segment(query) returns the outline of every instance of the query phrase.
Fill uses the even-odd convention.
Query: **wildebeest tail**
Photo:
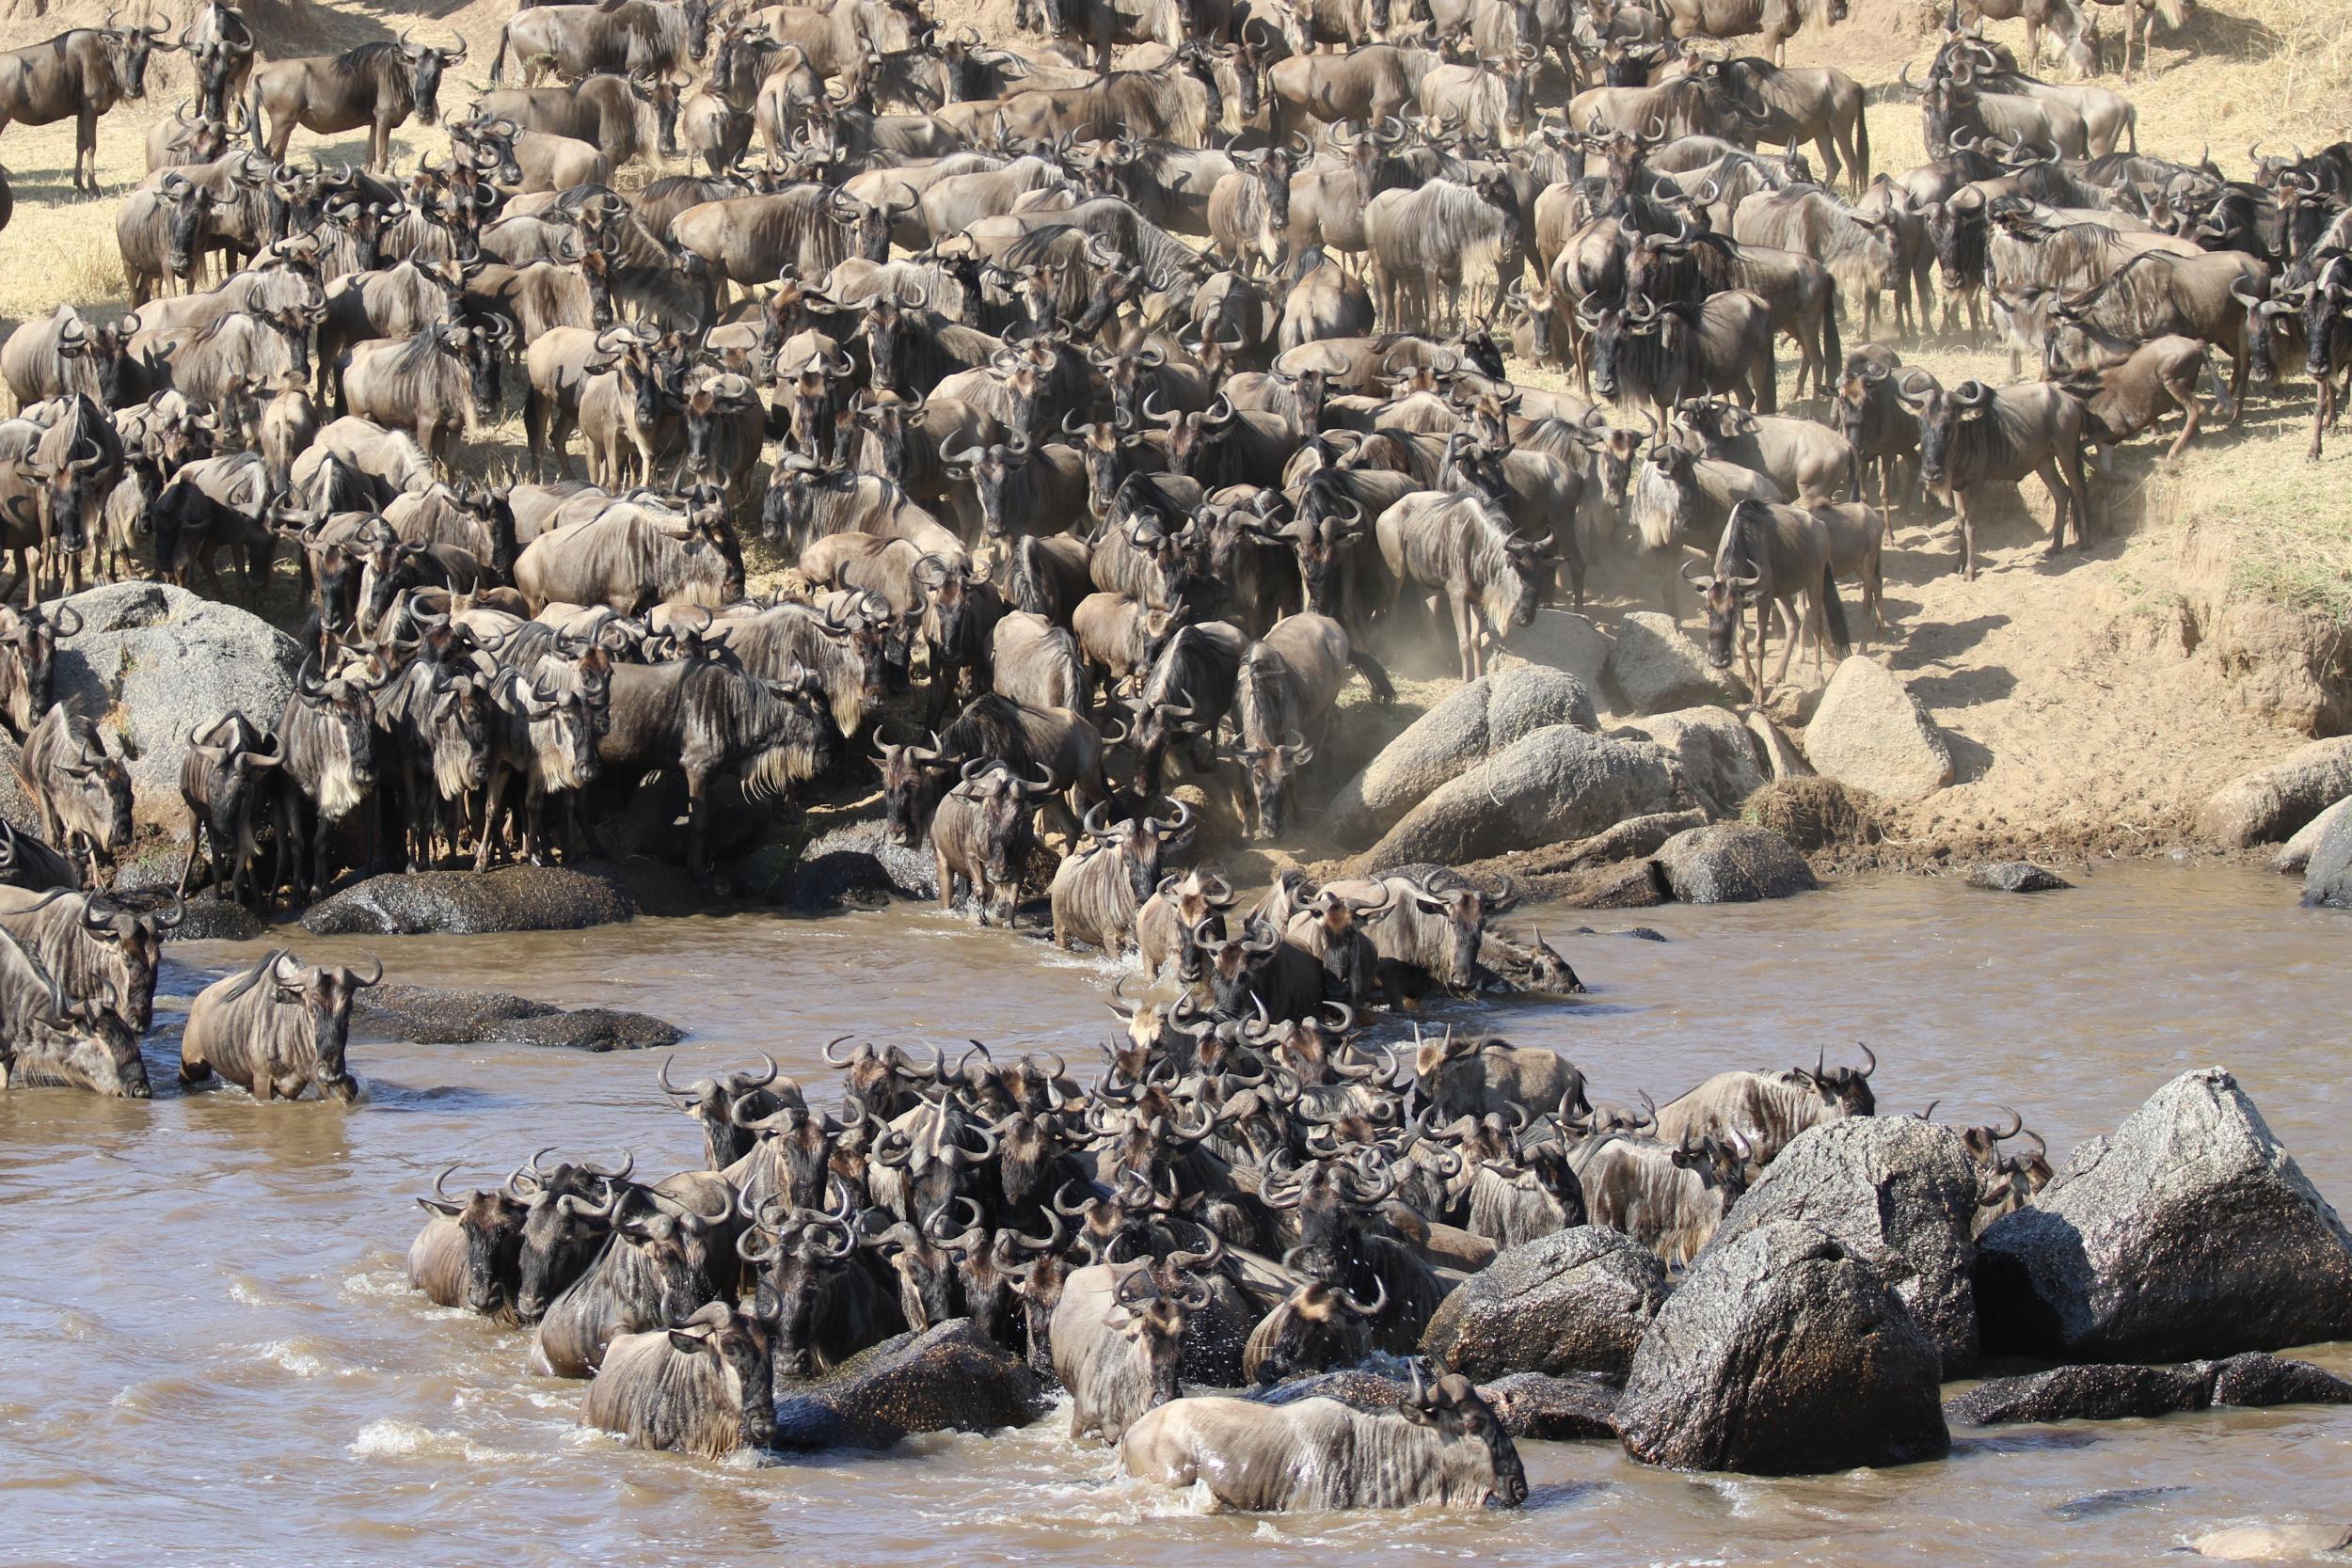
[[[1381,664],[1367,652],[1359,648],[1351,648],[1347,661],[1364,678],[1378,702],[1387,703],[1394,700],[1395,692],[1391,681]]]
[[[2138,112],[2136,104],[2127,104],[2125,110],[2125,129],[2130,150],[2135,156],[2138,152],[2137,137]]]
[[[1851,653],[1851,643],[1846,617],[1832,568],[1825,564],[1821,583],[1822,604],[1832,652],[1841,660]]]
[[[1855,152],[1857,166],[1855,188],[1859,191],[1868,188],[1871,178],[1871,155],[1867,103],[1865,109],[1857,115],[1855,139]]]
[[[504,56],[509,43],[508,27],[511,24],[501,25],[498,47],[491,64],[488,79],[491,84],[502,83]]]

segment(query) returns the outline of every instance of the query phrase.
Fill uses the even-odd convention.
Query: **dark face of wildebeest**
[[[445,1189],[446,1178],[458,1167],[453,1164],[437,1174],[433,1198],[419,1197],[420,1207],[455,1221],[461,1237],[463,1298],[468,1309],[484,1316],[497,1315],[511,1308],[527,1205],[506,1190],[476,1190],[461,1200],[449,1198]]]

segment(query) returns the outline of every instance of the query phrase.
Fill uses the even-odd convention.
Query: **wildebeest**
[[[1275,837],[1284,832],[1299,776],[1311,760],[1350,668],[1363,675],[1378,702],[1391,701],[1394,693],[1385,671],[1368,653],[1352,645],[1344,626],[1328,617],[1308,612],[1285,618],[1244,652],[1235,680],[1234,717],[1238,738],[1236,752],[1247,768],[1259,837]]]
[[[1507,1041],[1472,1033],[1458,1034],[1450,1026],[1443,1037],[1432,1038],[1416,1032],[1415,1082],[1421,1097],[1441,1122],[1517,1110],[1531,1117],[1584,1106],[1584,1079],[1572,1063],[1546,1048],[1511,1046]]]
[[[1070,1273],[1051,1324],[1055,1372],[1072,1394],[1071,1433],[1114,1444],[1149,1411],[1180,1397],[1178,1376],[1189,1317],[1210,1305],[1209,1290],[1195,1279],[1179,1297],[1163,1295],[1149,1267],[1093,1264]]]
[[[287,886],[295,897],[322,895],[328,869],[328,848],[334,831],[370,798],[376,782],[376,763],[368,697],[371,689],[355,672],[327,682],[308,664],[299,673],[277,730],[280,761],[275,826],[278,863],[270,887]]]
[[[466,59],[466,47],[461,37],[453,50],[411,43],[405,32],[397,41],[364,44],[336,55],[290,58],[255,70],[248,86],[248,120],[255,135],[262,136],[267,114],[266,151],[273,162],[282,164],[296,126],[321,134],[336,134],[368,127],[370,170],[388,167],[391,133],[414,115],[429,126],[438,119],[437,93],[444,71]]]
[[[690,58],[702,58],[711,7],[704,0],[676,5],[658,0],[616,0],[609,5],[538,5],[516,11],[502,26],[488,78],[493,85],[504,80],[506,54],[511,46],[529,87],[550,71],[568,82],[602,73],[625,76],[661,75],[685,70]]]
[[[1677,1132],[1671,1141],[1610,1132],[1586,1139],[1572,1150],[1569,1159],[1584,1196],[1590,1223],[1619,1230],[1657,1253],[1670,1267],[1681,1267],[1698,1255],[1746,1187],[1755,1151],[1752,1140],[1736,1128],[1726,1128],[1720,1136]]]
[[[732,1199],[716,1214],[702,1212],[654,1189],[628,1187],[595,1261],[551,1301],[537,1326],[535,1345],[548,1369],[557,1376],[591,1376],[615,1337],[681,1323],[710,1301],[714,1293],[705,1261],[713,1228],[729,1219]]]
[[[56,1084],[122,1098],[149,1099],[151,1089],[136,1034],[100,997],[68,998],[61,985],[13,929],[0,924],[0,1089]],[[14,842],[20,847],[26,842],[19,835]]]
[[[169,28],[165,21],[143,19],[132,28],[114,27],[110,10],[106,26],[71,29],[39,44],[0,55],[0,129],[12,122],[44,126],[71,117],[77,122],[72,184],[75,192],[99,193],[95,163],[97,120],[122,101],[145,98],[145,71],[152,52],[178,47],[161,40]]]
[[[1416,1366],[1412,1399],[1393,1412],[1372,1413],[1323,1397],[1277,1407],[1238,1399],[1196,1397],[1163,1405],[1137,1419],[1120,1445],[1126,1472],[1171,1488],[1204,1484],[1222,1506],[1249,1513],[1367,1508],[1519,1506],[1528,1495],[1524,1471],[1512,1440],[1468,1378],[1451,1373],[1430,1387]]]
[[[258,1101],[298,1099],[307,1086],[347,1102],[357,1100],[358,1084],[346,1069],[345,1053],[350,1009],[358,990],[380,983],[384,971],[379,960],[365,978],[347,966],[304,965],[286,950],[277,948],[248,969],[213,983],[192,1003],[182,1044],[181,1080],[195,1085],[215,1074],[248,1089]]]
[[[1844,659],[1851,642],[1834,575],[1828,529],[1819,517],[1794,508],[1748,499],[1734,507],[1707,574],[1690,578],[1701,594],[1708,625],[1708,660],[1716,669],[1729,669],[1736,652],[1743,659],[1756,703],[1762,704],[1770,688],[1784,679],[1796,648],[1810,635],[1818,675],[1822,670],[1825,652]],[[1780,664],[1768,686],[1762,671],[1769,632],[1776,613],[1792,628],[1785,641]],[[1745,641],[1742,623],[1748,609],[1756,611],[1755,641]],[[1804,600],[1802,618],[1788,607]]]
[[[249,902],[255,891],[252,868],[257,820],[274,771],[281,761],[274,740],[241,711],[232,711],[210,726],[194,729],[182,768],[181,789],[191,821],[187,857],[177,888],[183,896],[210,883],[239,903]],[[194,882],[195,870],[208,837],[212,845],[205,882]]]
[[[749,1312],[722,1300],[707,1304],[681,1325],[621,1337],[611,1343],[583,1406],[580,1423],[619,1433],[640,1447],[685,1450],[717,1460],[739,1449],[765,1449],[774,1442],[772,1339],[775,1330],[775,1304],[771,1294],[761,1294]]]
[[[982,918],[1010,925],[1032,840],[1030,825],[1033,800],[1055,792],[1051,777],[1040,784],[1022,778],[1004,763],[975,757],[962,765],[960,783],[942,799],[930,825],[938,894],[942,909],[953,909],[959,889],[966,883]]]
[[[1756,1164],[1768,1164],[1789,1141],[1809,1128],[1842,1117],[1875,1115],[1875,1098],[1868,1082],[1876,1065],[1875,1055],[1865,1046],[1865,1067],[1829,1069],[1820,1058],[1814,1070],[1794,1068],[1776,1073],[1738,1071],[1717,1074],[1657,1112],[1657,1136],[1677,1145],[1688,1138],[1721,1137],[1735,1130],[1748,1137]]]
[[[1456,331],[1464,321],[1463,290],[1493,277],[1489,312],[1526,266],[1518,205],[1505,184],[1492,179],[1475,186],[1440,179],[1413,190],[1384,190],[1366,204],[1363,221],[1379,318],[1392,329],[1433,330],[1441,323]],[[1446,306],[1441,318],[1436,305],[1441,292]]]
[[[1136,817],[1105,826],[1103,806],[1089,810],[1084,824],[1087,842],[1065,858],[1055,874],[1050,890],[1055,942],[1065,949],[1073,940],[1085,941],[1116,957],[1136,943],[1136,913],[1160,887],[1162,855],[1181,847],[1190,837],[1192,810],[1179,800],[1172,818]]]
[[[417,1203],[433,1216],[411,1243],[405,1260],[410,1284],[439,1307],[466,1308],[485,1317],[510,1314],[517,1280],[522,1227],[529,1206],[506,1188],[476,1189],[462,1198],[450,1196],[444,1183],[456,1167],[453,1164],[437,1173],[432,1197],[420,1196]]]
[[[96,726],[60,704],[53,706],[27,736],[16,766],[20,785],[39,815],[45,838],[71,855],[83,871],[86,886],[100,886],[102,867],[111,870],[115,855],[130,846],[132,794],[129,776],[121,759],[107,749]]]
[[[1502,510],[1481,495],[1417,492],[1382,514],[1375,525],[1376,540],[1401,596],[1410,588],[1442,592],[1451,614],[1463,680],[1476,680],[1486,672],[1491,650],[1500,651],[1511,632],[1531,622],[1538,594],[1538,578],[1554,548],[1549,533],[1533,537],[1518,532]]]
[[[2048,553],[2055,556],[2064,546],[2068,517],[2074,515],[2077,544],[2087,544],[2090,512],[2082,461],[2086,417],[2083,404],[2058,387],[2047,384],[1994,388],[1970,378],[1946,392],[1921,372],[1912,372],[1899,378],[1897,389],[1919,418],[1921,477],[1929,490],[1950,500],[1961,520],[1961,562],[1965,578],[1975,580],[1975,524],[1968,499],[1970,490],[1984,483],[2014,482],[2038,473],[2053,499],[2055,515]]]

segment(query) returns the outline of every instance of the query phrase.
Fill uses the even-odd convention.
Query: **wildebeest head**
[[[761,1271],[762,1291],[771,1294],[776,1305],[775,1371],[778,1376],[804,1379],[815,1374],[818,1317],[829,1286],[858,1250],[849,1191],[836,1183],[840,1205],[831,1212],[777,1198],[761,1205],[757,1226],[771,1237],[763,1245],[749,1229],[737,1238],[737,1249],[743,1260]]]
[[[1179,1396],[1178,1375],[1182,1360],[1184,1336],[1192,1315],[1207,1308],[1211,1300],[1208,1285],[1195,1278],[1188,1281],[1185,1291],[1173,1297],[1162,1294],[1151,1268],[1139,1266],[1120,1280],[1114,1291],[1114,1307],[1104,1320],[1106,1325],[1127,1338],[1146,1369],[1151,1389],[1147,1409],[1173,1401]]]
[[[935,736],[930,748],[913,743],[894,744],[877,734],[876,762],[881,768],[885,808],[885,830],[892,843],[904,849],[915,847],[928,830],[930,818],[946,788],[946,778],[953,764],[940,752]]]
[[[1899,393],[1920,420],[1919,454],[1922,482],[1931,492],[1948,496],[1953,480],[1955,446],[1963,424],[1985,420],[1995,399],[1992,388],[1972,378],[1946,391],[1922,372],[1906,372],[1898,385]]]
[[[195,254],[210,237],[215,199],[211,190],[174,171],[166,175],[158,193],[166,216],[164,264],[171,275],[184,277],[190,273]]]
[[[745,377],[726,373],[706,382],[687,397],[682,420],[686,439],[686,469],[693,475],[723,478],[718,447],[719,435],[741,413],[762,406],[756,391]]]
[[[444,71],[466,59],[467,47],[462,37],[458,37],[455,48],[447,50],[410,43],[405,30],[399,40],[399,47],[411,68],[410,93],[420,122],[429,126],[438,122],[437,94]]]
[[[321,680],[313,664],[307,663],[297,673],[296,696],[321,736],[320,754],[332,762],[321,785],[339,797],[318,802],[330,816],[341,817],[376,783],[372,717],[365,689],[355,679]],[[347,800],[340,796],[345,789],[352,793]]]
[[[1238,935],[1224,930],[1222,918],[1209,917],[1194,923],[1191,937],[1200,967],[1200,978],[1207,987],[1213,1010],[1224,1017],[1235,1019],[1251,1016],[1253,1011],[1252,978],[1272,958],[1281,942],[1281,934],[1263,919],[1251,919]]]
[[[431,705],[429,733],[432,745],[432,765],[437,785],[445,800],[461,801],[486,784],[493,750],[491,728],[494,708],[483,681],[469,674],[448,680]]]
[[[56,638],[76,636],[84,624],[78,611],[61,604],[54,621],[33,605],[21,614],[0,608],[0,714],[20,739],[25,737],[51,707]]]
[[[1520,897],[1517,887],[1506,876],[1501,892],[1488,894],[1471,885],[1457,874],[1445,872],[1430,876],[1412,895],[1415,910],[1443,922],[1449,970],[1438,977],[1457,989],[1470,986],[1475,978],[1486,921],[1516,907]]]
[[[1523,1466],[1510,1436],[1469,1378],[1456,1372],[1445,1375],[1432,1387],[1425,1384],[1420,1362],[1414,1364],[1412,1396],[1398,1408],[1405,1419],[1431,1429],[1449,1443],[1484,1446],[1494,1479],[1489,1499],[1504,1507],[1517,1507],[1526,1499],[1527,1484]]]
[[[1237,753],[1246,768],[1257,820],[1257,838],[1277,839],[1286,831],[1288,814],[1298,779],[1315,757],[1315,748],[1294,729],[1270,745],[1242,745]]]
[[[462,1246],[461,1281],[463,1299],[468,1309],[486,1317],[511,1311],[527,1205],[505,1189],[475,1190],[459,1199],[446,1193],[445,1180],[458,1166],[453,1164],[437,1173],[433,1196],[416,1199],[421,1209],[455,1221]]]
[[[1701,594],[1708,621],[1708,656],[1710,666],[1721,671],[1731,666],[1743,613],[1754,607],[1762,580],[1760,572],[1728,574],[1698,570],[1696,562],[1686,562],[1683,575]],[[1741,507],[1757,504],[1742,501]]]
[[[725,1301],[711,1301],[667,1333],[672,1349],[684,1355],[712,1358],[723,1373],[723,1381],[738,1404],[739,1446],[754,1450],[772,1448],[777,1434],[773,1403],[773,1350],[778,1307],[771,1291],[755,1293],[753,1310],[747,1311]]]
[[[128,772],[121,759],[107,749],[103,737],[93,729],[85,729],[79,744],[56,755],[51,776],[41,781],[55,814],[71,825],[71,832],[87,836],[99,855],[109,858],[132,843],[132,792]]]
[[[1342,1287],[1320,1280],[1309,1280],[1295,1288],[1251,1334],[1246,1356],[1245,1375],[1258,1385],[1269,1386],[1297,1376],[1357,1363],[1370,1352],[1367,1324],[1387,1308],[1386,1281],[1380,1281],[1371,1301],[1360,1301]]]
[[[837,474],[803,453],[785,451],[771,469],[761,502],[760,524],[763,537],[771,545],[808,537],[818,489],[834,482]]]
[[[106,1000],[115,1015],[137,1034],[143,1035],[151,1023],[152,998],[159,968],[161,933],[178,927],[185,913],[184,904],[176,898],[168,912],[141,915],[103,897],[85,896],[77,918],[82,937],[95,945],[112,972],[114,994]]]
[[[1191,808],[1183,801],[1176,801],[1174,818],[1164,820],[1149,816],[1126,820],[1110,827],[1104,824],[1105,808],[1099,802],[1089,808],[1083,826],[1089,839],[1120,857],[1126,883],[1137,908],[1150,899],[1160,885],[1162,855],[1187,843],[1193,824]]]
[[[381,983],[384,970],[379,958],[368,977],[360,977],[349,966],[303,965],[290,954],[280,954],[269,971],[273,1000],[281,1006],[301,1009],[317,1065],[316,1079],[322,1090],[348,1103],[356,1100],[358,1086],[346,1069],[345,1053],[351,1007],[358,990]]]
[[[1817,1067],[1809,1072],[1800,1068],[1791,1070],[1817,1091],[1832,1115],[1867,1116],[1875,1115],[1875,1097],[1868,1081],[1876,1067],[1875,1055],[1867,1045],[1859,1045],[1867,1064],[1859,1069],[1842,1067],[1834,1070],[1825,1069],[1825,1054],[1817,1053]]]
[[[955,793],[972,802],[977,833],[980,867],[1005,906],[1001,912],[1009,918],[1031,842],[1031,817],[1036,800],[1054,792],[1054,780],[1049,776],[1041,783],[1022,779],[1009,766],[992,759],[972,758],[963,765]]]
[[[944,1054],[934,1046],[932,1063],[927,1068],[917,1067],[911,1056],[896,1044],[882,1051],[865,1042],[845,1057],[834,1053],[850,1037],[842,1036],[829,1042],[822,1050],[823,1060],[831,1067],[847,1069],[846,1096],[879,1116],[892,1116],[910,1105],[914,1089],[946,1081]]]
[[[836,187],[828,194],[824,207],[826,215],[845,230],[848,253],[877,263],[888,261],[892,225],[899,218],[915,209],[918,203],[911,194],[904,202],[889,201],[868,203]]]
[[[991,538],[1006,538],[1014,531],[1007,515],[1005,490],[1009,474],[1028,463],[1031,450],[1026,440],[1017,436],[1010,441],[939,452],[944,475],[954,483],[969,483],[981,510],[984,535]]]
[[[506,1190],[526,1205],[517,1265],[516,1315],[520,1323],[537,1323],[553,1298],[584,1270],[607,1233],[627,1192],[633,1156],[611,1172],[584,1163],[561,1162],[549,1168],[539,1163],[550,1149],[542,1149],[511,1176]]]
[[[170,51],[180,46],[164,40],[169,25],[159,20],[144,20],[131,28],[103,27],[100,32],[114,58],[125,98],[140,101],[146,97],[145,72],[153,53]]]

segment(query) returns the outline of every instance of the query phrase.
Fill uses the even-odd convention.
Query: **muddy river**
[[[1644,1470],[1606,1445],[1524,1445],[1531,1497],[1519,1513],[1214,1517],[1116,1478],[1110,1454],[1069,1441],[1061,1416],[1015,1434],[926,1437],[885,1456],[801,1458],[763,1470],[630,1450],[573,1425],[585,1386],[530,1374],[524,1338],[409,1295],[400,1263],[435,1167],[462,1159],[465,1180],[494,1180],[538,1146],[638,1155],[641,1173],[697,1163],[698,1134],[654,1089],[655,1058],[503,1046],[354,1045],[360,1103],[258,1106],[239,1093],[177,1091],[175,1026],[185,997],[237,960],[239,948],[173,947],[150,1059],[161,1099],[130,1104],[47,1089],[0,1098],[0,1561],[233,1565],[752,1562],[1249,1564],[1362,1561],[1840,1563],[2143,1562],[2221,1522],[2352,1513],[2352,1409],[2286,1409],[1963,1436],[1946,1462],[1795,1481],[1692,1477]],[[2296,910],[2293,883],[2253,872],[2153,863],[2098,870],[2076,892],[2020,900],[1914,879],[1871,880],[1768,908],[1645,911],[1665,942],[1570,931],[1578,917],[1538,920],[1593,989],[1582,1005],[1490,1011],[1489,1025],[1571,1054],[1601,1098],[1666,1097],[1723,1067],[1779,1065],[1870,1041],[1881,1107],[1972,1114],[2013,1101],[2061,1157],[2185,1068],[2227,1063],[2325,1193],[2352,1204],[2345,1059],[2350,918]],[[1090,1067],[1111,974],[1038,942],[904,909],[810,922],[748,917],[656,922],[581,934],[384,942],[391,976],[648,1010],[691,1029],[680,1064],[696,1071],[768,1050],[816,1085],[819,1042],[856,1030],[880,1040],[1050,1046]],[[2352,1371],[2352,1345],[2316,1358]]]

